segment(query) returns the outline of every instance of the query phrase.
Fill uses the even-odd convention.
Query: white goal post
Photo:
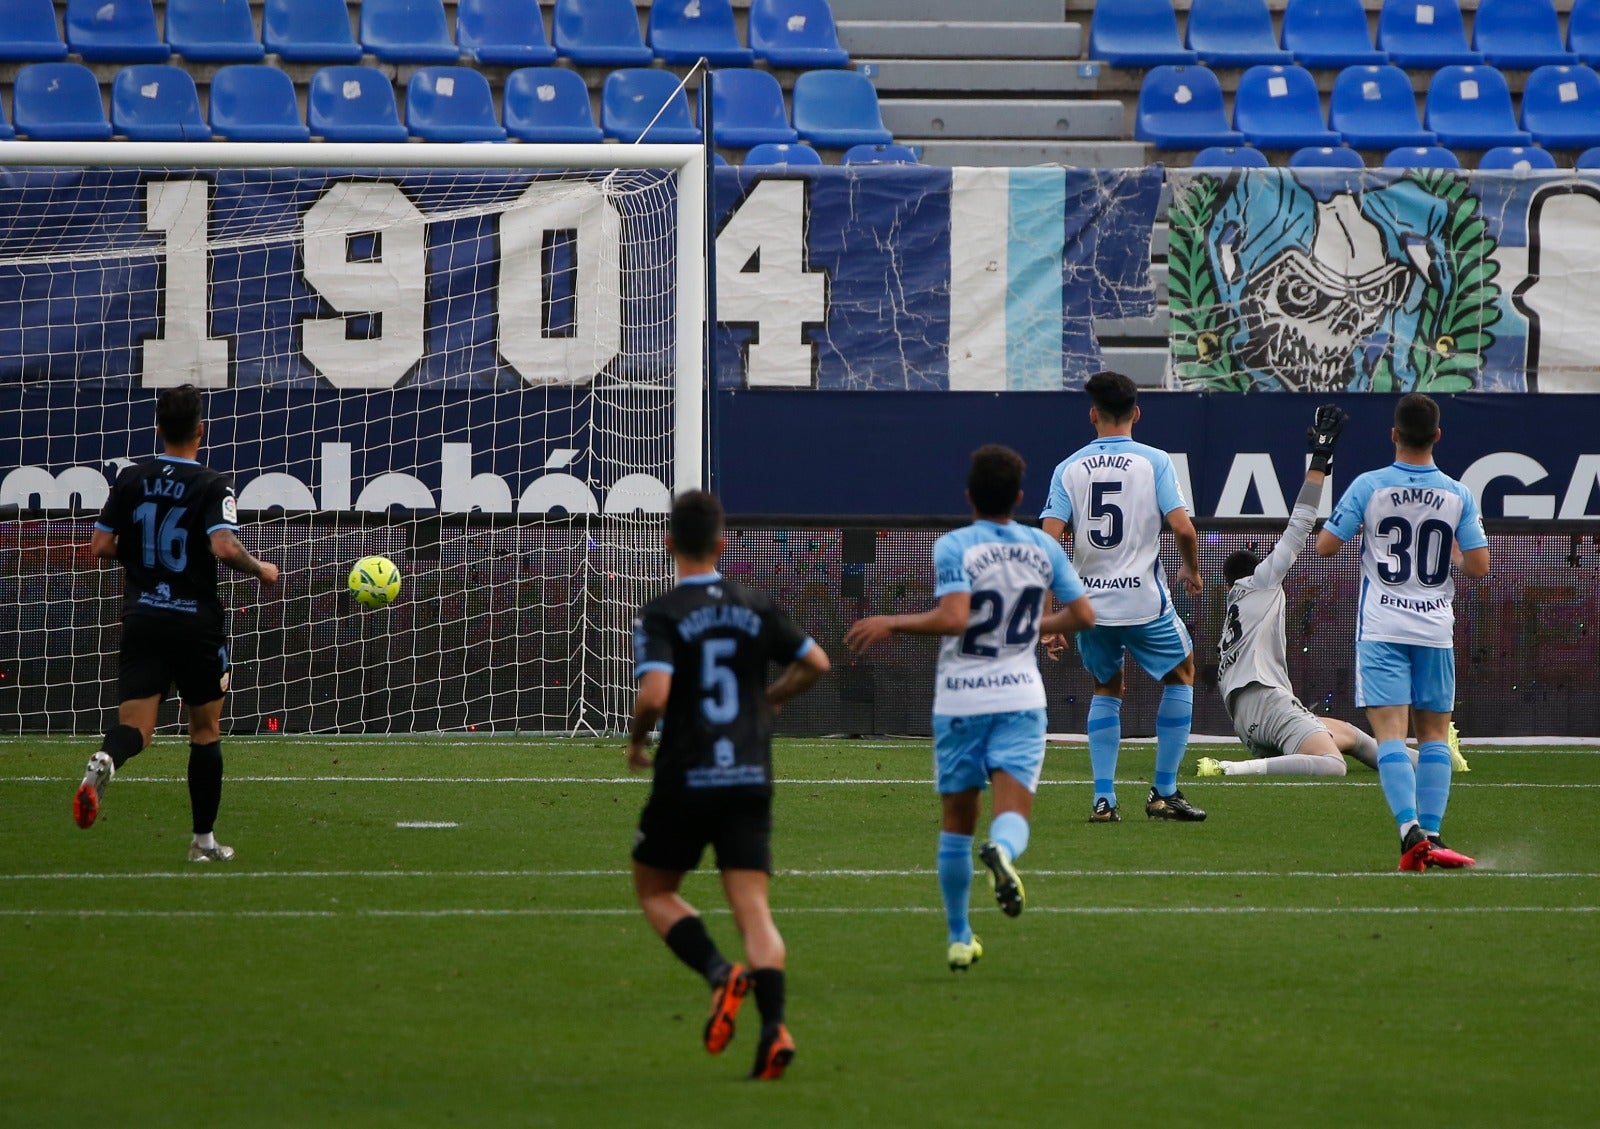
[[[286,568],[281,594],[224,575],[235,653],[233,727],[268,731],[483,730],[596,731],[620,729],[631,701],[629,629],[633,609],[671,581],[661,540],[671,496],[705,481],[706,150],[684,145],[125,143],[10,142],[0,147],[0,414],[0,532],[19,567],[0,571],[0,731],[98,731],[114,704],[119,577],[76,550],[120,465],[156,454],[153,402],[159,388],[191,381],[209,391],[205,463],[235,476],[247,546]],[[395,607],[364,614],[342,592],[350,563],[371,552],[395,557],[407,584]]]

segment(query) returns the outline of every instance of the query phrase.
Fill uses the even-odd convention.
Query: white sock
[[[1236,762],[1223,762],[1224,775],[1277,775],[1339,777],[1346,775],[1346,767],[1342,757],[1332,757],[1313,754],[1292,754],[1275,757]]]
[[[1231,776],[1265,775],[1267,771],[1266,766],[1268,762],[1264,759],[1243,761],[1225,761],[1221,762],[1224,775]]]
[[[202,834],[195,834],[193,841],[195,846],[205,849],[211,849],[216,847],[216,843],[213,831]]]

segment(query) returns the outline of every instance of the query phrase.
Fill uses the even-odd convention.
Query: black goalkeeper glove
[[[1338,439],[1348,420],[1347,414],[1335,404],[1324,404],[1317,409],[1313,425],[1307,429],[1307,448],[1311,456],[1308,469],[1327,473],[1331,470],[1334,452]]]

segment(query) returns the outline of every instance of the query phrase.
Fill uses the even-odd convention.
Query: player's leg
[[[1094,790],[1091,822],[1120,822],[1114,783],[1120,745],[1124,650],[1119,628],[1098,626],[1077,634],[1076,639],[1082,665],[1094,682],[1094,691],[1089,708],[1086,731]]]
[[[1377,742],[1375,738],[1347,722],[1332,718],[1322,718],[1322,722],[1332,736],[1339,751],[1343,754],[1354,758],[1367,767],[1376,770],[1378,765]]]
[[[1324,720],[1316,717],[1295,698],[1279,688],[1253,684],[1237,692],[1231,704],[1236,727],[1256,757],[1250,760],[1214,762],[1221,774],[1230,776],[1279,775],[1318,777],[1341,777],[1345,775],[1344,759]]]
[[[103,736],[100,748],[88,761],[83,778],[74,796],[74,820],[85,830],[95,822],[105,790],[117,770],[149,744],[156,724],[160,702],[171,684],[165,640],[155,631],[135,620],[124,624],[119,652],[118,691],[119,706],[117,723]]]
[[[933,716],[935,781],[941,800],[941,824],[936,857],[937,874],[947,921],[947,958],[952,971],[965,971],[982,956],[982,944],[972,933],[969,920],[970,889],[973,875],[972,853],[979,808],[979,794],[987,785],[982,754],[992,715],[963,716],[939,715]]]
[[[749,970],[748,977],[761,1019],[761,1033],[750,1077],[770,1080],[780,1078],[794,1057],[795,1045],[785,1023],[786,988],[785,975],[786,949],[772,917],[768,897],[769,874],[765,869],[723,869],[722,875],[723,886],[744,944]]]
[[[187,713],[190,743],[187,779],[193,818],[193,837],[188,856],[191,862],[226,862],[234,858],[234,850],[215,841],[214,827],[222,793],[223,763],[221,740],[221,718],[230,677],[226,639],[219,635],[172,641],[172,646],[179,659],[175,662],[174,677]]]
[[[1046,709],[1040,708],[995,715],[985,754],[992,791],[993,815],[987,840],[979,847],[979,857],[990,872],[997,903],[1006,915],[1016,917],[1024,910],[1026,894],[1015,864],[1028,846],[1033,799],[1044,762],[1047,725]]]
[[[1448,742],[1455,687],[1453,648],[1416,647],[1414,651],[1413,674],[1413,720],[1418,741],[1418,757],[1416,767],[1416,788],[1419,825],[1432,846],[1426,860],[1428,866],[1455,868],[1471,866],[1476,860],[1445,847],[1440,837],[1442,822],[1448,802],[1453,764]]]
[[[1186,753],[1192,723],[1194,669],[1192,641],[1178,616],[1169,608],[1165,615],[1149,623],[1126,629],[1125,644],[1129,653],[1148,674],[1162,682],[1164,687],[1157,713],[1157,745],[1155,770],[1146,805],[1147,817],[1190,822],[1204,821],[1206,813],[1190,804],[1177,788],[1177,774]]]
[[[1409,648],[1402,644],[1362,641],[1357,644],[1356,669],[1356,703],[1364,708],[1378,746],[1378,769],[1384,796],[1393,814],[1401,840],[1400,870],[1424,870],[1427,842],[1417,819],[1416,769],[1404,741],[1409,730],[1411,683]]]

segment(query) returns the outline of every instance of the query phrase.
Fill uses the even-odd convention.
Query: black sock
[[[757,968],[750,973],[758,1010],[761,1016],[763,1029],[774,1027],[784,1022],[785,998],[785,973],[783,969]]]
[[[143,734],[137,728],[119,724],[108,731],[103,738],[101,750],[111,757],[114,768],[120,769],[127,760],[141,752],[144,746]]]
[[[707,932],[699,915],[690,914],[678,922],[664,935],[664,941],[678,959],[705,978],[714,987],[725,979],[731,966],[719,951]]]
[[[223,761],[220,740],[204,745],[191,743],[188,767],[188,782],[193,818],[193,832],[198,835],[212,832],[220,804],[223,774]]]

